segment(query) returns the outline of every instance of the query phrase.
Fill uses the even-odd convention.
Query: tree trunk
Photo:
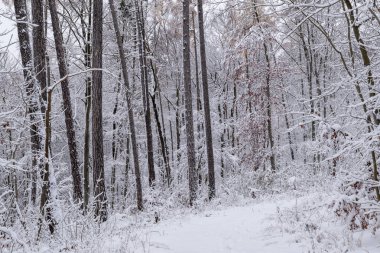
[[[103,52],[102,48],[103,44],[103,1],[99,0],[93,0],[93,32],[92,43],[93,47],[92,56],[92,68],[97,69],[92,71],[92,127],[93,164],[93,179],[95,203],[95,217],[101,222],[107,221],[107,201],[105,185],[104,168],[103,134],[102,99],[102,69],[102,56]]]
[[[194,46],[193,44],[194,51],[194,58],[195,64],[194,62],[195,68],[195,76],[196,82],[195,80],[196,86],[196,108],[198,115],[202,109],[202,102],[200,96],[200,89],[199,74],[198,57],[197,42],[195,24],[195,15],[193,11],[192,13],[192,17],[193,35]],[[201,137],[201,123],[198,118],[197,121],[197,128],[198,138],[200,141]]]
[[[33,40],[33,48],[34,68],[36,76],[36,80],[38,81],[41,91],[41,99],[42,97],[41,106],[41,110],[44,115],[45,111],[45,106],[47,98],[46,92],[46,63],[45,59],[46,51],[46,42],[44,26],[44,13],[43,9],[44,1],[42,0],[35,0],[31,1],[32,11],[32,20],[34,25],[32,34]]]
[[[147,139],[147,156],[148,164],[149,184],[151,187],[154,186],[155,180],[155,176],[153,146],[153,140],[151,123],[150,108],[149,94],[148,79],[148,70],[146,60],[145,37],[145,31],[144,24],[143,11],[139,4],[137,0],[135,0],[136,16],[136,27],[137,25],[136,33],[137,31],[136,37],[138,44],[139,51],[140,71],[142,91],[143,105],[144,109],[145,123]]]
[[[153,95],[151,95],[152,103],[156,122],[158,131],[160,146],[161,146],[162,154],[164,162],[165,170],[166,175],[165,175],[167,182],[169,188],[172,180],[170,166],[169,163],[169,159],[168,150],[165,139],[162,127],[160,122],[157,104],[156,101],[156,93],[158,88],[159,90],[159,84],[155,69],[153,65],[153,64],[152,60],[150,63],[155,82],[155,90]],[[163,116],[162,118],[162,123],[163,121]]]
[[[52,24],[59,68],[59,70],[61,81],[62,95],[65,118],[66,130],[69,152],[70,159],[71,165],[71,170],[73,181],[73,194],[74,200],[78,203],[82,201],[82,189],[80,172],[76,142],[74,126],[74,122],[72,113],[70,91],[69,87],[68,74],[65,51],[63,44],[63,38],[61,30],[59,25],[59,21],[56,4],[56,0],[49,0],[49,4]]]
[[[180,89],[179,85],[180,85],[179,81],[177,81],[176,90],[176,109],[175,107],[176,112],[175,116],[176,120],[175,119],[176,125],[176,143],[177,161],[179,165],[181,158],[181,149],[180,151],[181,145],[181,125],[182,127],[181,120],[181,116],[179,107],[180,105]]]
[[[14,6],[16,15],[18,36],[19,41],[21,58],[23,69],[23,74],[25,82],[25,86],[27,97],[27,109],[30,119],[30,132],[32,156],[31,187],[31,201],[33,205],[36,201],[37,183],[36,185],[37,177],[37,170],[39,170],[42,174],[43,164],[40,160],[40,153],[42,149],[41,136],[40,137],[41,128],[37,114],[39,110],[38,102],[38,89],[34,79],[33,78],[33,69],[32,54],[28,30],[27,6],[25,0],[14,0]]]
[[[189,10],[189,0],[183,0],[183,73],[184,77],[185,97],[186,130],[188,165],[189,187],[190,193],[189,200],[189,204],[193,205],[197,197],[198,186],[197,181],[198,177],[197,172],[195,165],[195,154],[194,137],[193,116],[192,105],[191,74],[190,51],[190,32],[189,25],[190,21]]]
[[[221,170],[220,174],[223,179],[225,175],[225,168],[224,157],[225,139],[224,137],[225,133],[225,129],[223,125],[224,123],[223,122],[222,109],[221,102],[219,102],[218,107],[219,123],[222,127],[223,126],[223,131],[221,131],[220,138],[220,156]]]
[[[117,144],[118,140],[117,135],[118,126],[116,119],[116,114],[118,109],[119,99],[120,88],[121,78],[121,74],[119,74],[119,77],[117,81],[116,88],[116,99],[113,111],[113,118],[114,118],[112,126],[112,143],[111,147],[112,151],[112,158],[113,162],[111,176],[111,209],[114,209],[115,198],[116,188],[116,162],[118,154],[118,149]]]
[[[45,219],[47,221],[50,233],[53,234],[55,230],[55,223],[54,218],[52,215],[52,209],[50,201],[50,182],[49,178],[50,174],[49,167],[49,149],[51,138],[51,122],[50,118],[51,112],[52,94],[52,90],[47,90],[47,107],[45,113],[45,156],[45,163],[43,177],[42,190],[41,194],[40,211],[42,215]],[[42,225],[42,221],[40,218],[39,223],[38,238],[41,231]]]
[[[212,134],[212,130],[210,110],[209,93],[207,71],[206,51],[205,46],[204,26],[203,17],[203,7],[202,0],[198,0],[198,17],[199,29],[200,51],[201,65],[202,79],[203,89],[204,109],[206,140],[207,153],[208,171],[208,184],[209,191],[208,195],[210,200],[215,196],[215,183],[214,160],[213,147]]]
[[[197,40],[196,36],[195,19],[195,11],[192,11],[191,15],[192,21],[193,39],[194,57],[195,73],[196,95],[196,108],[197,114],[196,121],[197,135],[196,133],[197,144],[196,151],[197,149],[198,162],[196,166],[198,175],[199,177],[199,184],[201,184],[202,180],[201,174],[202,162],[202,145],[203,147],[202,135],[201,130],[204,128],[200,119],[201,117],[202,104],[200,96],[200,91],[199,72],[198,59]]]
[[[125,169],[124,180],[123,197],[123,209],[127,208],[126,207],[127,196],[129,188],[128,186],[129,180],[130,162],[130,138],[127,134],[126,147],[126,158]]]
[[[139,157],[137,146],[134,118],[133,107],[131,99],[131,95],[128,76],[126,60],[125,59],[125,54],[124,50],[116,13],[113,0],[109,0],[109,3],[111,11],[113,23],[117,41],[119,54],[124,82],[126,88],[127,96],[127,105],[129,125],[131,136],[132,152],[134,161],[134,165],[136,181],[137,206],[139,210],[143,210],[143,202],[141,180],[140,169],[138,155]]]
[[[92,93],[91,95],[92,83],[91,76],[87,75],[86,79],[85,106],[85,123],[84,138],[83,171],[83,195],[84,209],[86,210],[88,206],[89,199],[90,193],[90,179],[89,175],[90,169],[90,131],[91,109],[91,101]],[[83,35],[85,44],[85,50],[84,54],[85,64],[86,69],[91,69],[91,56],[92,50],[91,41],[92,13],[92,1],[90,0],[88,5],[89,7],[87,29],[83,31]],[[81,27],[85,27],[84,22]],[[82,22],[85,20],[81,18]]]

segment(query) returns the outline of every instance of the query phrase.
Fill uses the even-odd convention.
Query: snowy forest
[[[380,252],[380,145],[380,1],[373,0],[0,0],[0,252],[173,252],[178,253],[247,252]]]

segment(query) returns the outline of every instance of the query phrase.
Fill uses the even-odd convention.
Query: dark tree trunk
[[[112,138],[112,143],[111,147],[112,151],[112,157],[114,164],[112,165],[111,180],[111,186],[110,184],[111,192],[111,209],[114,209],[114,205],[116,196],[115,197],[117,187],[116,186],[116,162],[118,154],[118,149],[117,144],[118,140],[117,136],[118,124],[115,116],[116,116],[118,108],[119,102],[120,85],[121,81],[121,74],[119,74],[119,77],[117,81],[116,88],[116,99],[113,111],[113,115],[114,121],[113,119]]]
[[[99,0],[93,0],[93,28],[92,47],[92,68],[97,69],[92,71],[92,129],[93,163],[93,179],[95,203],[95,216],[100,222],[107,221],[107,201],[105,185],[104,168],[103,134],[102,99],[102,56],[103,52],[102,48],[103,44],[103,1]]]
[[[225,168],[224,157],[225,139],[225,129],[223,126],[223,130],[220,135],[220,162],[221,170],[220,174],[222,178],[225,176]],[[223,125],[223,119],[221,102],[219,102],[218,106],[219,124],[222,125]]]
[[[142,94],[144,110],[145,121],[147,140],[147,158],[148,162],[149,184],[151,187],[154,186],[155,180],[155,176],[153,146],[153,139],[151,123],[150,108],[149,94],[148,79],[148,71],[146,59],[145,38],[145,33],[143,11],[139,4],[137,0],[135,1],[136,15],[136,22],[137,30],[136,38],[138,42],[139,53],[140,67],[141,80],[142,90]]]
[[[157,126],[159,138],[160,146],[161,146],[162,154],[164,162],[165,170],[166,175],[165,175],[167,182],[169,188],[172,180],[171,175],[171,170],[169,162],[169,158],[168,149],[167,147],[165,135],[163,131],[163,127],[161,125],[159,117],[158,108],[156,101],[156,98],[157,90],[159,90],[159,83],[155,68],[154,68],[153,64],[152,60],[150,63],[155,83],[155,89],[153,95],[151,95],[152,102],[155,119]],[[162,117],[162,123],[163,121],[163,115],[161,115]],[[161,108],[161,113],[162,111],[162,106]]]
[[[266,74],[266,85],[265,90],[267,101],[266,109],[267,115],[267,128],[269,141],[270,149],[270,161],[272,173],[276,171],[276,167],[274,151],[273,129],[272,124],[272,113],[271,102],[270,81],[270,73],[271,69],[269,55],[268,49],[266,44],[264,41],[264,49],[265,57],[267,65]]]
[[[207,67],[206,54],[205,43],[204,28],[203,15],[203,5],[202,0],[198,0],[198,16],[199,30],[200,50],[201,66],[202,78],[203,92],[205,125],[206,141],[207,152],[208,172],[208,177],[209,199],[215,198],[215,183],[214,160],[213,147],[212,134],[211,117],[210,113],[209,90],[208,86]]]
[[[175,107],[176,112],[175,116],[176,134],[176,144],[177,160],[178,164],[180,163],[181,155],[180,147],[181,147],[181,117],[179,108],[180,104],[180,92],[179,81],[177,81],[176,90],[176,109]]]
[[[27,21],[28,23],[27,12],[27,8],[25,0],[14,0],[14,6],[16,15],[18,36],[19,41],[21,58],[23,69],[23,74],[25,82],[25,86],[27,97],[27,109],[30,119],[30,132],[32,156],[31,187],[31,202],[34,204],[36,200],[37,187],[36,183],[37,179],[37,170],[39,170],[42,174],[43,164],[40,160],[42,146],[40,132],[41,127],[38,122],[39,120],[37,114],[39,110],[38,102],[38,89],[33,76],[33,63]]]
[[[56,0],[49,0],[49,4],[54,36],[55,44],[58,62],[61,81],[62,95],[65,118],[66,130],[71,166],[71,170],[73,181],[73,197],[76,202],[82,202],[82,189],[80,172],[76,142],[74,123],[72,112],[71,103],[70,91],[69,87],[68,74],[65,51],[63,44],[63,38],[61,30],[59,25],[59,21],[56,4]]]
[[[45,113],[45,148],[44,152],[45,162],[43,177],[43,181],[41,195],[40,210],[42,215],[45,219],[47,221],[50,233],[53,234],[55,230],[55,226],[56,224],[53,216],[52,215],[52,208],[50,202],[50,183],[49,178],[50,174],[49,167],[49,149],[51,138],[51,122],[50,118],[51,114],[52,90],[48,90],[47,93],[47,107]],[[41,231],[42,225],[42,221],[40,218],[39,223],[38,238]]]
[[[32,34],[33,40],[33,49],[34,67],[36,76],[36,80],[38,81],[41,91],[41,99],[42,97],[41,106],[41,110],[44,115],[45,111],[45,106],[47,98],[46,83],[46,58],[45,60],[46,52],[46,42],[44,26],[44,9],[43,11],[44,1],[42,0],[35,0],[31,1],[32,11],[32,20],[34,25]]]
[[[84,138],[83,171],[83,196],[84,208],[87,209],[89,200],[90,192],[90,138],[90,131],[91,109],[91,101],[92,93],[91,95],[92,83],[91,76],[87,74],[86,80],[85,105],[85,123]],[[85,49],[84,53],[85,65],[86,69],[91,69],[91,56],[92,50],[91,41],[92,13],[92,1],[90,0],[88,5],[89,7],[87,28],[84,22],[82,25],[82,27],[86,27],[83,31],[83,36],[85,44]],[[82,22],[85,20],[81,18]]]

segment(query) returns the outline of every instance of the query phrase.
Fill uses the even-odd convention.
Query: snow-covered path
[[[147,229],[146,234],[147,241],[143,248],[139,248],[138,252],[163,253],[171,252],[180,253],[223,253],[227,252],[236,253],[270,253],[274,252],[289,253],[294,253],[303,252],[300,244],[298,244],[286,234],[282,234],[280,229],[272,229],[272,224],[276,224],[275,218],[277,211],[277,204],[265,202],[241,207],[231,207],[224,210],[218,211],[207,212],[201,215],[192,215],[175,221],[171,220],[165,221]]]
[[[373,235],[371,230],[353,232],[347,229],[343,220],[337,219],[322,201],[329,202],[326,195],[317,194],[296,198],[291,195],[276,196],[277,201],[273,198],[256,201],[240,199],[241,206],[232,206],[223,208],[219,206],[208,205],[204,211],[199,209],[193,210],[187,208],[168,210],[162,210],[163,220],[155,224],[152,211],[130,215],[123,213],[112,215],[109,220],[101,225],[100,230],[94,230],[94,233],[84,233],[82,239],[71,245],[69,241],[52,240],[50,244],[37,245],[32,251],[16,251],[21,252],[56,253],[62,252],[83,253],[295,253],[318,252],[341,253],[380,253],[380,233]]]

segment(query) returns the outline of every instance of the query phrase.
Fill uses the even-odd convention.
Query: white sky
[[[16,22],[14,20],[15,18],[13,9],[7,6],[0,0],[0,52],[4,52],[6,49],[7,45],[11,44],[8,49],[9,49],[9,53],[8,57],[11,58],[15,59],[19,58],[19,48],[17,36]]]

